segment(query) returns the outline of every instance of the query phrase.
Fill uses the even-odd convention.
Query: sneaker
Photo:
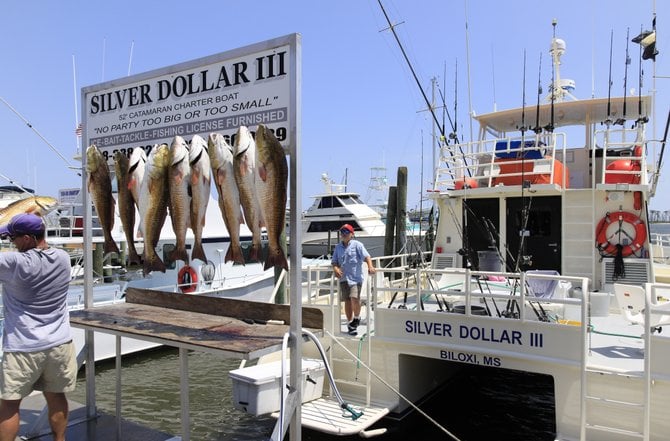
[[[347,331],[350,335],[353,331],[354,332],[354,336],[356,332],[356,326],[354,326],[354,321],[352,320],[347,326]]]
[[[354,318],[351,322],[349,326],[350,326],[355,329],[359,326],[360,322],[360,318]]]
[[[348,328],[348,334],[351,336],[355,336],[357,335],[357,331],[356,328]]]

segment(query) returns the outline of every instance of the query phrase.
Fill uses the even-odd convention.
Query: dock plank
[[[129,289],[125,303],[101,306],[69,312],[72,326],[156,342],[167,345],[215,352],[224,357],[250,359],[280,349],[283,335],[289,331],[288,318],[283,312],[288,306],[211,297],[191,296],[175,293]],[[308,326],[317,332],[322,330],[323,317],[321,311],[315,308],[303,308],[303,314],[309,316]],[[280,320],[287,324],[261,324],[253,320]]]
[[[248,301],[204,295],[190,295],[146,289],[128,288],[126,292],[126,302],[157,306],[179,310],[231,317],[240,319],[263,320],[279,320],[290,326],[290,305]],[[321,329],[323,325],[323,314],[318,308],[302,307],[302,327]]]

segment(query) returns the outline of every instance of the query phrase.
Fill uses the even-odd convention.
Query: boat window
[[[358,198],[360,197],[353,195],[349,195],[345,196],[341,196],[340,199],[343,205],[351,205],[360,204],[364,203]]]
[[[325,197],[321,198],[319,205],[319,208],[332,208],[341,207],[342,205],[340,201],[339,201],[337,197],[327,196],[329,197]]]

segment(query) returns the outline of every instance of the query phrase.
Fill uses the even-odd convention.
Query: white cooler
[[[233,395],[234,407],[256,416],[280,411],[281,361],[277,361],[229,371],[229,375],[233,383]],[[321,397],[323,388],[325,366],[322,360],[310,359],[303,359],[301,380],[302,402],[307,402]],[[286,383],[289,384],[290,361],[286,361]]]

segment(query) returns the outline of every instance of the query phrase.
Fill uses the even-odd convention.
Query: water
[[[655,233],[662,234],[670,234],[670,223],[650,223],[650,231],[653,235]]]
[[[555,439],[553,403],[553,382],[549,377],[516,372],[511,380],[509,371],[467,365],[467,369],[435,396],[422,405],[423,410],[463,441],[480,439],[550,441]],[[232,383],[228,376],[228,372],[239,367],[239,360],[226,360],[208,353],[190,352],[189,359],[191,438],[198,441],[227,441],[268,440],[276,422],[272,417],[254,417],[232,407]],[[127,419],[172,434],[180,434],[179,359],[177,349],[163,348],[123,359],[122,416]],[[381,425],[390,429],[388,433],[375,439],[383,441],[450,439],[416,412],[403,420],[401,424],[385,421]],[[114,361],[96,364],[96,393],[98,409],[113,415],[115,407],[115,376]],[[305,430],[302,438],[307,441],[329,441],[362,439],[357,436],[347,438],[330,436]],[[82,373],[71,399],[84,403],[85,380]]]

